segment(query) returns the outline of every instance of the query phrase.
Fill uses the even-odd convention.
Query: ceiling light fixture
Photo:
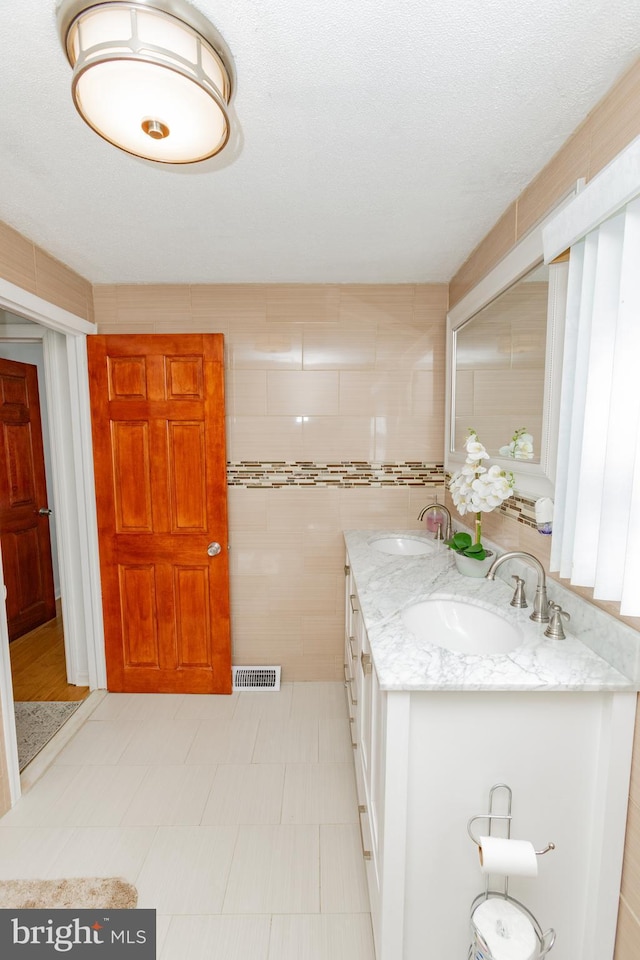
[[[232,91],[232,73],[231,60],[220,35],[204,16],[184,0],[104,0],[62,0],[57,13],[60,37],[72,69],[72,96],[77,110],[88,125],[103,138],[126,152],[155,161],[172,164],[194,163],[212,157],[223,149],[229,139],[230,127],[227,109]]]

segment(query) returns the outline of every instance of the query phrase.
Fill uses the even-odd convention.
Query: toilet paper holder
[[[489,899],[497,898],[508,901],[518,909],[531,922],[537,943],[537,948],[534,960],[540,960],[548,954],[555,942],[556,934],[553,928],[544,931],[535,917],[525,905],[508,894],[508,876],[503,876],[503,890],[491,890],[489,884],[490,879],[487,873],[484,891],[474,899],[470,910],[471,919],[472,941],[469,949],[468,960],[496,960],[474,920],[474,914],[479,905]],[[510,839],[512,816],[512,789],[506,784],[500,783],[494,785],[489,792],[489,813],[472,816],[467,823],[467,832],[475,844],[480,848],[481,844],[472,829],[476,821],[483,820],[488,822],[488,836],[493,834],[493,821],[503,821],[506,825],[506,839]],[[544,849],[535,851],[536,856],[541,856],[555,849],[555,844],[550,841]],[[498,805],[507,812],[496,813]]]
[[[510,839],[512,815],[511,811],[512,807],[512,789],[506,784],[499,783],[493,786],[489,793],[489,813],[476,815],[470,818],[467,824],[467,831],[470,837],[477,846],[481,846],[480,839],[473,834],[472,825],[479,820],[487,820],[489,824],[488,831],[488,835],[492,835],[492,821],[497,820],[505,821],[507,826],[507,839]],[[505,791],[507,814],[498,814],[493,812],[494,808],[494,794],[499,790]],[[555,844],[550,841],[544,849],[535,851],[536,856],[542,856],[555,849]]]

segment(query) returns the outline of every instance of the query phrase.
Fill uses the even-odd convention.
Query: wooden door
[[[231,689],[223,345],[223,335],[102,335],[87,337],[108,686],[110,691],[229,693]]]
[[[6,602],[9,638],[14,639],[56,616],[41,420],[36,366],[0,358],[0,427],[2,431],[2,457],[0,461],[0,537],[7,594]]]

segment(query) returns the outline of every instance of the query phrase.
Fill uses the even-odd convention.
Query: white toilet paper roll
[[[534,848],[531,842],[484,836],[479,838],[480,844],[479,853],[482,874],[496,874],[506,876],[536,877],[538,873],[538,863]]]
[[[539,955],[537,938],[530,920],[511,902],[500,899],[488,899],[478,906],[472,916],[472,923],[490,949],[492,960],[533,960]]]

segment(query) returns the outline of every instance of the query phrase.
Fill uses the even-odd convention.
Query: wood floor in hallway
[[[75,701],[84,700],[89,694],[89,686],[75,686],[67,683],[64,645],[63,623],[58,600],[56,618],[38,627],[10,643],[10,654],[14,697],[15,701]]]

